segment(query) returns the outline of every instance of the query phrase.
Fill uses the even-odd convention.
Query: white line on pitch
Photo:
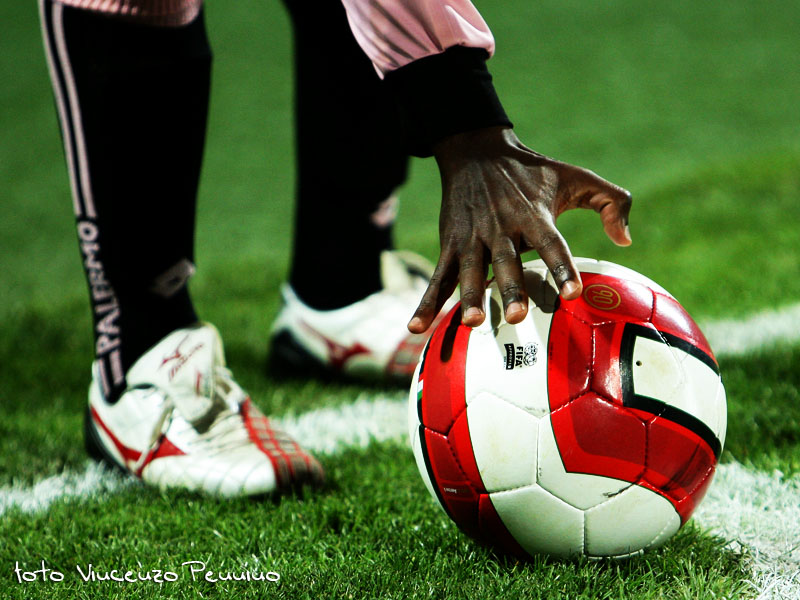
[[[800,599],[800,477],[785,478],[781,472],[767,473],[749,470],[737,462],[720,465],[706,497],[693,516],[701,525],[737,545],[748,547],[754,569],[754,579],[751,583],[757,591],[759,599]]]
[[[800,340],[800,303],[781,308],[757,313],[740,320],[718,320],[701,323],[701,328],[705,334],[716,356],[729,355],[739,355],[771,346],[777,343],[791,343]]]
[[[44,511],[57,501],[74,498],[81,499],[90,497],[97,498],[137,484],[137,480],[131,477],[124,476],[100,464],[88,460],[84,471],[65,471],[61,474],[45,478],[30,486],[14,484],[0,488],[0,516],[15,506],[25,513],[35,513]]]

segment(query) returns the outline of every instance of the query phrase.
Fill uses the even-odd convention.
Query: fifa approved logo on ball
[[[505,359],[505,370],[511,370],[517,367],[528,366],[533,366],[537,361],[538,346],[534,343],[528,343],[524,345],[517,345],[507,342],[504,346],[506,354]]]

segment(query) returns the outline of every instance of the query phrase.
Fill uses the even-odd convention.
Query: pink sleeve
[[[392,71],[420,58],[440,53],[452,46],[483,48],[491,55],[494,51],[494,39],[486,23],[469,0],[343,0],[350,26],[358,43],[373,63],[381,77]]]

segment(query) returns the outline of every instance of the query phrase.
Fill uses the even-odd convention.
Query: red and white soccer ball
[[[625,557],[663,544],[688,520],[710,484],[725,439],[726,401],[717,363],[705,337],[680,304],[662,287],[630,269],[603,261],[576,259],[585,288],[580,299],[562,301],[542,260],[524,264],[526,285],[530,299],[528,317],[517,326],[505,323],[498,288],[492,284],[486,294],[486,322],[474,330],[461,324],[460,306],[456,306],[433,333],[414,375],[409,402],[410,438],[419,470],[432,496],[464,532],[505,552],[525,557],[539,552],[556,556]]]

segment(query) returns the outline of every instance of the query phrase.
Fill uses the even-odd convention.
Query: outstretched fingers
[[[525,287],[523,269],[520,254],[512,240],[506,238],[498,241],[492,249],[492,265],[495,278],[504,306],[505,319],[508,323],[515,324],[520,322],[526,317],[528,310],[528,296]]]
[[[462,311],[462,321],[466,326],[475,327],[481,325],[485,318],[484,300],[488,267],[486,248],[476,237],[460,258],[459,273],[460,296]]]
[[[485,321],[484,302],[489,254],[485,245],[476,238],[472,243],[459,254],[449,259],[441,257],[413,317],[408,324],[408,329],[414,333],[422,333],[428,329],[447,300],[455,290],[456,284],[460,284],[462,313],[462,323],[473,328],[480,325]],[[506,238],[494,244],[491,256],[495,279],[502,298],[506,321],[513,324],[521,322],[528,313],[528,296],[525,288],[523,271],[520,254],[512,241]]]
[[[454,291],[457,283],[457,267],[452,258],[445,258],[444,253],[439,260],[425,292],[413,316],[407,326],[408,330],[413,333],[424,333],[431,325],[444,304]]]
[[[534,246],[540,257],[547,266],[553,277],[560,294],[566,301],[578,298],[582,292],[582,283],[579,272],[566,242],[553,223],[541,225],[541,229],[537,238],[537,242]]]

